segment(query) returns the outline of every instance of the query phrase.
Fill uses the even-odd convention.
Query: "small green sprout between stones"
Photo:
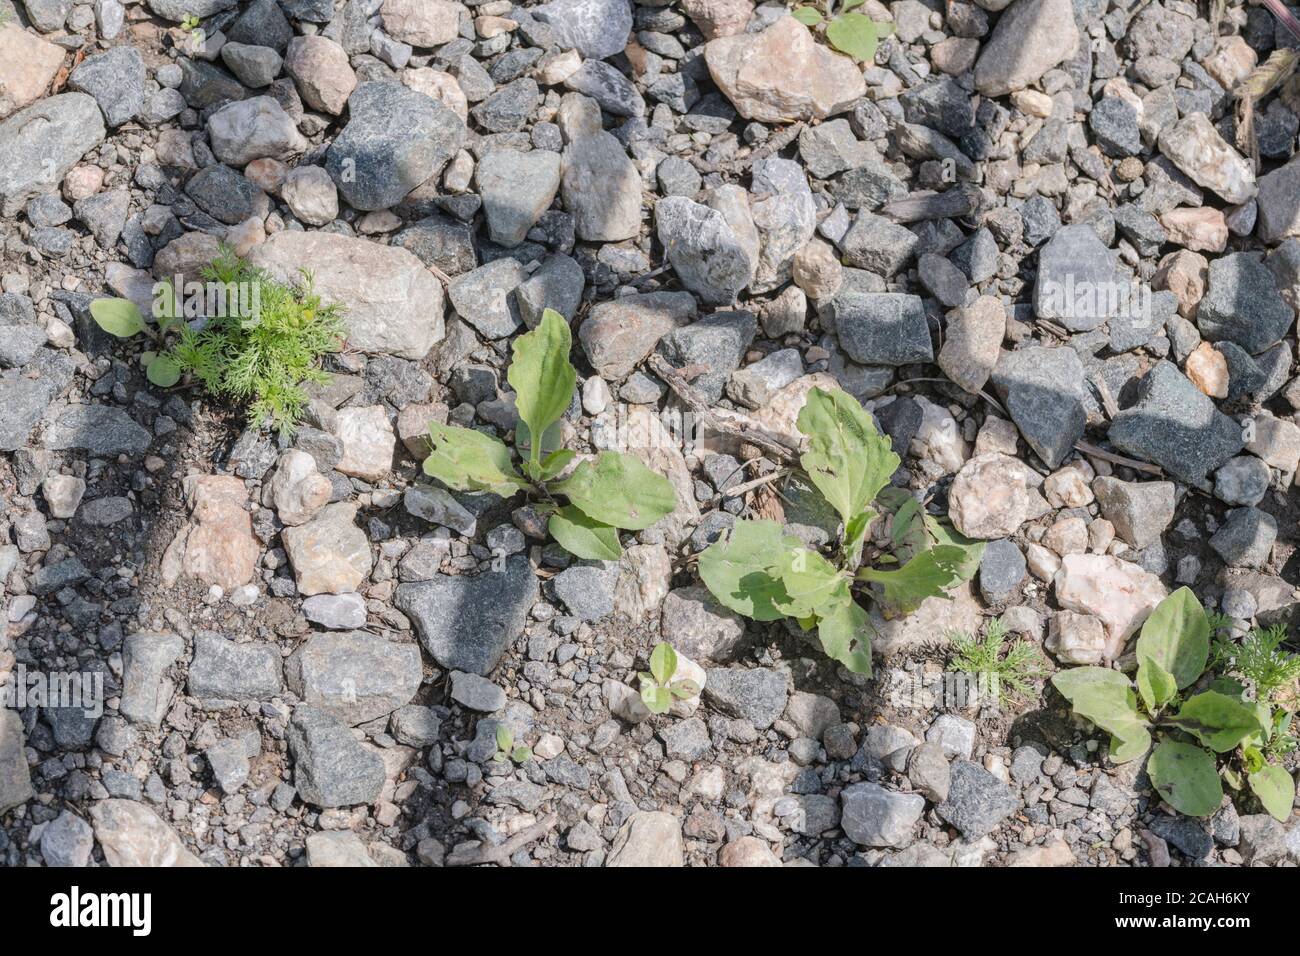
[[[700,688],[694,681],[687,679],[673,680],[678,664],[677,654],[670,644],[661,641],[653,650],[650,657],[650,671],[639,673],[641,700],[653,714],[663,714],[669,711],[675,699],[688,699],[699,694]]]

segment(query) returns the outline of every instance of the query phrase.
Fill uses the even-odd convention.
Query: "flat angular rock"
[[[322,232],[298,232],[285,230],[253,248],[248,261],[266,269],[283,282],[301,281],[300,268],[311,269],[314,289],[326,303],[338,303],[345,310],[349,346],[364,351],[420,361],[445,335],[443,286],[414,254],[402,248],[381,245],[367,240]]]
[[[24,30],[16,23],[11,22],[0,25],[0,120],[36,101],[45,93],[63,62],[65,53],[60,47]]]
[[[407,87],[390,83],[362,83],[348,98],[348,123],[334,140],[326,157],[326,167],[345,200],[354,208],[365,211],[385,209],[399,203],[411,190],[439,172],[463,144],[466,134],[465,125],[455,113],[440,102]]]
[[[0,214],[9,217],[16,215],[30,197],[57,191],[65,175],[81,158],[103,141],[106,131],[100,109],[92,97],[84,93],[69,92],[46,98],[16,113],[0,124]]]
[[[697,307],[694,297],[685,292],[657,292],[619,297],[594,306],[578,330],[578,337],[592,366],[601,377],[613,381],[624,379],[653,352],[661,339],[675,328],[685,325],[695,318]]]
[[[294,573],[299,592],[307,596],[324,593],[338,594],[356,591],[371,570],[373,559],[365,532],[355,524],[357,508],[355,503],[339,502],[325,507],[315,518],[303,525],[283,530],[282,540]]]
[[[646,104],[636,86],[622,73],[609,64],[599,60],[589,59],[574,73],[563,82],[566,88],[583,94],[596,100],[604,111],[615,116],[640,117],[646,113]]]
[[[901,365],[933,361],[933,349],[922,302],[919,297],[905,293],[861,292],[847,280],[827,306],[826,311],[832,314],[835,331],[841,347],[854,361],[867,365]]]
[[[705,46],[705,59],[714,81],[743,117],[761,122],[784,123],[822,119],[844,111],[865,94],[865,82],[855,62],[818,43],[808,29],[792,17],[782,16],[760,33],[718,37]]]
[[[184,651],[184,641],[177,635],[148,632],[141,632],[128,636],[123,645],[123,687],[118,711],[133,723],[157,728],[160,724],[175,690],[175,684],[165,673],[178,660]]]
[[[442,667],[488,676],[506,648],[522,633],[530,610],[540,597],[539,586],[527,559],[520,555],[506,559],[502,570],[455,576],[441,574],[430,580],[398,585],[394,599],[396,606],[413,620],[421,642]]]
[[[874,847],[905,847],[914,840],[914,828],[925,809],[925,799],[920,794],[904,793],[888,790],[876,783],[859,783],[846,787],[841,793],[841,827],[849,838],[859,845]]]
[[[1117,312],[1121,291],[1127,292],[1131,282],[1119,271],[1117,254],[1105,246],[1090,225],[1081,224],[1061,227],[1040,250],[1038,271],[1034,291],[1035,314],[1040,318],[1051,319],[1073,331],[1086,331],[1096,328]]]
[[[7,707],[0,707],[0,815],[6,814],[10,810],[23,804],[35,796],[25,753],[25,736],[21,717],[18,712]]]
[[[1109,476],[1095,478],[1092,487],[1103,516],[1114,525],[1116,533],[1124,542],[1140,550],[1158,542],[1163,532],[1173,520],[1175,509],[1175,487],[1173,483],[1160,481],[1128,482]]]
[[[606,861],[606,867],[684,867],[684,850],[680,821],[670,813],[659,811],[640,811],[631,815],[616,834]]]
[[[889,278],[903,269],[915,254],[919,241],[914,233],[903,226],[882,217],[866,212],[861,212],[839,243],[846,264]]]
[[[693,380],[692,384],[710,401],[716,402],[721,396],[729,376],[736,369],[757,332],[757,319],[752,313],[741,311],[715,313],[689,325],[672,330],[659,342],[659,350],[674,367],[699,366],[708,369]]]
[[[150,808],[136,801],[124,799],[109,799],[94,805],[90,811],[95,837],[103,851],[106,863],[112,867],[196,867],[204,865],[184,845],[177,833]]]
[[[1211,342],[1232,341],[1254,356],[1263,352],[1281,340],[1295,325],[1296,313],[1282,298],[1273,275],[1258,253],[1235,253],[1214,259],[1209,266],[1207,291],[1198,306],[1196,323],[1204,338]]]
[[[666,255],[682,283],[709,304],[730,304],[754,278],[756,264],[751,258],[750,252],[720,212],[681,196],[660,198],[655,207],[657,233]]]
[[[770,291],[784,283],[791,275],[792,259],[812,238],[817,223],[816,208],[806,176],[799,164],[791,160],[774,157],[757,161],[752,168],[752,217],[762,242],[752,289],[756,292]]]
[[[1260,178],[1259,182],[1257,235],[1264,243],[1275,244],[1291,237],[1300,236],[1300,159],[1294,159]]]
[[[265,642],[236,643],[211,633],[198,633],[194,639],[194,656],[188,671],[187,693],[201,701],[235,701],[266,700],[280,693],[283,689],[281,656],[276,645]]]
[[[94,833],[92,827],[74,813],[66,810],[48,824],[42,833],[40,842],[41,854],[48,867],[82,867],[88,864],[94,845]]]
[[[476,171],[477,180],[490,235],[493,242],[511,249],[523,241],[529,231],[554,200],[560,185],[561,159],[559,154],[545,150],[533,150],[525,153],[503,149],[489,153],[481,159]]]
[[[1229,567],[1259,569],[1267,562],[1278,533],[1277,520],[1268,513],[1252,507],[1231,510],[1222,525],[1210,539],[1210,545]]]
[[[1017,0],[999,18],[991,36],[984,44],[974,74],[976,89],[986,97],[998,97],[1028,87],[1037,81],[1049,70],[1074,56],[1081,41],[1070,0]]]
[[[316,633],[309,638],[284,662],[287,686],[304,702],[335,715],[351,726],[388,715],[413,700],[422,679],[422,667],[418,645],[389,640],[385,637],[358,631],[345,633]]]
[[[143,58],[134,47],[122,45],[85,58],[69,75],[68,84],[71,89],[90,94],[97,102],[108,126],[118,126],[134,118],[144,106],[146,70]]]
[[[705,692],[707,701],[728,715],[747,720],[760,730],[766,730],[785,710],[789,688],[789,676],[778,671],[762,668],[708,668]]]
[[[357,740],[346,723],[324,710],[303,704],[294,709],[287,736],[294,767],[294,784],[303,801],[321,808],[341,807],[373,803],[378,799],[386,779],[384,761],[376,751]]]
[[[279,102],[270,96],[257,96],[227,104],[211,114],[208,119],[207,128],[214,155],[222,162],[239,168],[256,159],[267,158],[282,160],[306,150],[309,144],[298,130],[295,122],[284,110]]]
[[[948,798],[936,808],[939,816],[958,829],[967,841],[976,841],[988,835],[1021,806],[1021,801],[1009,787],[984,768],[967,760],[957,760],[952,765]]]
[[[1062,609],[1093,615],[1101,620],[1106,630],[1105,658],[1112,661],[1123,651],[1124,645],[1166,595],[1166,588],[1158,577],[1137,565],[1110,555],[1068,554],[1062,560],[1053,580],[1057,601]]]
[[[614,136],[601,129],[574,137],[562,153],[562,196],[565,209],[574,217],[577,236],[587,241],[620,242],[639,234],[641,220],[641,178],[623,146]]]
[[[627,44],[633,24],[632,4],[628,0],[553,0],[553,2],[530,8],[529,12],[537,19],[550,26],[561,49],[576,49],[586,58],[602,60],[622,51]]]
[[[380,9],[384,31],[392,38],[416,47],[429,48],[440,46],[453,40],[458,36],[461,15],[466,12],[464,5],[446,0],[387,0]]]
[[[448,288],[449,297],[458,315],[489,339],[500,339],[511,334],[521,323],[518,306],[512,293],[528,277],[524,267],[512,257],[502,257],[453,279]]]
[[[1256,178],[1249,162],[1222,138],[1204,112],[1192,112],[1160,134],[1159,145],[1161,152],[1198,185],[1211,190],[1230,203],[1245,203],[1257,194]]]
[[[1002,354],[989,379],[1003,398],[1009,413],[1024,438],[1049,468],[1056,468],[1071,452],[1075,443],[1083,436],[1087,423],[1086,403],[1089,397],[1084,382],[1084,368],[1074,349],[1033,346]]]
[[[1172,363],[1161,361],[1140,380],[1137,399],[1131,407],[1121,410],[1111,422],[1107,437],[1121,452],[1160,465],[1172,476],[1185,482],[1198,483],[1245,447],[1241,426],[1217,409],[1213,401],[1193,385]]]

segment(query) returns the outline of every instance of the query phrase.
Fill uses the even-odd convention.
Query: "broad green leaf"
[[[791,15],[797,20],[807,26],[814,26],[823,21],[823,15],[815,8],[808,6],[801,6],[793,10]]]
[[[1160,663],[1150,658],[1140,658],[1136,680],[1139,691],[1150,712],[1154,714],[1175,697],[1177,692],[1175,679]]]
[[[509,726],[504,723],[499,723],[496,728],[495,735],[499,750],[503,752],[508,752],[512,749],[514,740],[512,731]]]
[[[1166,740],[1156,745],[1146,767],[1156,792],[1174,809],[1189,816],[1206,817],[1217,811],[1222,801],[1223,792],[1213,756],[1202,747]]]
[[[797,420],[798,429],[809,438],[808,450],[800,456],[801,465],[819,491],[836,510],[846,526],[865,510],[899,467],[900,459],[892,450],[889,439],[878,434],[871,417],[854,398],[840,390],[826,391],[815,387],[809,393]]]
[[[869,527],[877,515],[874,509],[869,508],[852,519],[845,525],[843,542],[841,550],[844,557],[844,566],[850,570],[854,570],[861,564],[862,552]]]
[[[157,355],[148,365],[146,369],[146,375],[149,381],[156,386],[163,388],[174,386],[180,380],[182,372],[181,366],[175,359],[168,355]]]
[[[890,532],[892,546],[897,549],[911,544],[915,545],[918,540],[917,536],[926,533],[920,503],[914,497],[908,497],[892,516]]]
[[[882,590],[881,596],[882,612],[887,618],[907,615],[915,611],[927,597],[947,597],[946,590],[960,581],[958,572],[966,558],[965,550],[952,546],[937,546],[914,556],[907,563],[896,569],[862,568],[857,575],[859,579],[879,585]]]
[[[1243,745],[1241,752],[1241,758],[1242,764],[1248,773],[1254,773],[1263,769],[1266,763],[1263,753],[1257,746],[1251,745]]]
[[[667,686],[676,672],[677,666],[677,654],[670,644],[661,641],[653,650],[650,657],[650,671],[656,682],[662,686]]]
[[[847,581],[835,566],[819,553],[801,545],[784,549],[779,556],[780,563],[776,570],[783,583],[787,598],[777,604],[788,617],[806,618],[818,612],[832,597],[837,590],[846,590]]]
[[[145,325],[143,317],[139,309],[132,301],[122,298],[103,298],[92,301],[90,305],[90,312],[97,325],[106,332],[118,338],[127,338],[144,331]]]
[[[530,747],[521,744],[512,749],[510,755],[512,760],[517,763],[524,763],[532,759],[533,753]]]
[[[1122,763],[1140,756],[1149,747],[1150,737],[1147,723],[1138,711],[1137,699],[1127,678],[1118,672],[1100,667],[1078,667],[1058,672],[1052,679],[1052,684],[1070,703],[1075,713],[1112,735],[1111,757],[1115,762]]]
[[[644,704],[654,714],[664,714],[671,708],[673,697],[670,689],[656,685],[653,680],[642,682],[641,697]]]
[[[865,15],[858,13],[845,13],[832,20],[827,26],[826,35],[828,42],[836,49],[852,57],[862,63],[870,63],[874,58],[880,36],[885,35],[878,24]]]
[[[1183,586],[1161,601],[1144,623],[1136,647],[1138,661],[1152,660],[1172,676],[1179,690],[1190,686],[1205,670],[1208,661],[1210,629],[1204,608],[1190,589]]]
[[[864,4],[866,0],[844,0],[844,2],[840,5],[839,10],[840,13],[846,13]]]
[[[1247,782],[1268,813],[1281,822],[1286,823],[1291,817],[1296,794],[1295,781],[1285,769],[1276,765],[1266,765],[1260,770],[1248,775]]]
[[[678,507],[676,493],[669,480],[650,469],[633,456],[606,450],[594,460],[583,461],[569,478],[555,484],[551,489],[568,497],[571,503],[590,517],[602,523],[629,530],[645,529]]]
[[[784,584],[774,569],[786,547],[782,528],[771,520],[743,520],[736,523],[726,540],[715,542],[699,555],[698,568],[702,580],[716,599],[726,607],[754,620],[773,621],[785,616],[776,604],[789,601]]]
[[[576,452],[568,449],[559,449],[548,454],[541,463],[538,481],[549,481],[561,473],[576,456]]]
[[[972,579],[979,568],[986,542],[968,538],[956,531],[947,519],[940,519],[930,515],[924,515],[925,527],[937,547],[956,548],[962,552],[961,559],[955,562],[953,568],[957,583]]]
[[[824,609],[818,620],[818,637],[826,654],[843,665],[851,672],[868,675],[872,672],[870,639],[871,627],[868,615],[846,592],[847,599],[837,605]]]
[[[516,408],[530,435],[542,435],[559,420],[572,402],[576,373],[568,358],[572,343],[568,323],[557,311],[546,309],[537,328],[517,338],[513,347],[513,359],[506,376],[516,395]],[[539,462],[541,450],[539,446],[530,449],[530,461]]]
[[[1236,748],[1245,738],[1263,731],[1253,706],[1215,691],[1205,691],[1186,700],[1176,714],[1166,719],[1167,723],[1191,734],[1214,751],[1222,753]]]
[[[682,679],[673,682],[670,686],[669,689],[673,696],[679,699],[687,699],[696,696],[700,693],[700,687],[695,681],[688,679]]]
[[[593,520],[574,506],[568,504],[552,514],[548,522],[549,534],[569,553],[581,559],[611,561],[618,560],[622,553],[617,529]]]
[[[424,461],[423,470],[449,487],[464,491],[488,491],[506,498],[527,487],[527,482],[513,469],[509,448],[497,439],[475,430],[433,422],[429,426],[432,452]]]

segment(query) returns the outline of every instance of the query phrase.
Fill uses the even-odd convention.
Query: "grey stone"
[[[791,260],[813,237],[817,223],[817,209],[802,166],[791,160],[772,157],[754,162],[752,169],[751,206],[753,221],[762,241],[751,291],[762,292],[776,289],[791,277]]]
[[[143,59],[135,47],[120,45],[98,54],[87,57],[68,76],[69,88],[92,95],[103,113],[107,126],[118,126],[134,118],[144,106],[146,70]]]
[[[302,611],[305,618],[310,622],[330,630],[353,630],[364,626],[366,621],[366,608],[364,599],[357,593],[323,594],[311,596],[303,602]]]
[[[228,42],[221,47],[221,56],[223,61],[243,84],[255,90],[269,85],[279,74],[283,65],[283,58],[277,51],[269,46],[247,44],[236,42]]]
[[[819,306],[819,313],[832,323],[840,345],[850,358],[862,364],[898,366],[918,362],[931,362],[934,356],[929,329],[921,299],[911,294],[862,291],[854,276],[847,276],[832,300]]]
[[[1225,521],[1210,539],[1210,545],[1229,567],[1259,569],[1267,562],[1278,533],[1277,520],[1268,513],[1252,507],[1231,510]]]
[[[0,450],[12,452],[25,446],[32,430],[45,412],[53,398],[51,382],[24,378],[0,378]]]
[[[981,593],[985,601],[990,604],[1001,603],[1010,597],[1025,577],[1027,566],[1023,553],[1011,540],[1000,539],[987,542],[980,561],[979,582]]]
[[[747,244],[740,239],[721,212],[680,196],[666,196],[657,202],[655,208],[657,234],[666,256],[683,284],[709,304],[730,304],[753,279],[757,263],[752,259]]]
[[[243,222],[252,216],[257,195],[257,189],[250,181],[225,165],[215,163],[194,175],[186,185],[186,192],[202,210],[222,222],[233,225]]]
[[[708,401],[715,402],[721,397],[728,378],[739,364],[757,332],[757,319],[752,313],[741,311],[715,313],[692,324],[672,330],[659,343],[659,350],[669,362],[678,367],[698,365],[709,370],[694,379],[693,384]]]
[[[613,562],[593,562],[574,565],[562,571],[552,579],[551,589],[556,599],[560,601],[572,616],[582,621],[593,621],[607,616],[614,611],[614,590],[619,576],[618,565]]]
[[[478,125],[490,133],[505,133],[521,130],[532,117],[537,108],[539,89],[536,81],[530,78],[522,78],[506,84],[472,109],[471,115]]]
[[[987,836],[1021,806],[1020,801],[1009,787],[982,767],[967,760],[958,760],[951,765],[951,781],[947,799],[936,808],[940,817],[958,829],[966,840],[975,841]]]
[[[236,793],[248,779],[251,769],[248,750],[243,740],[233,738],[225,738],[207,748],[204,753],[218,787],[227,795]]]
[[[234,166],[243,166],[256,158],[273,158],[282,161],[296,153],[304,151],[308,145],[291,116],[282,107],[278,101],[270,96],[258,96],[232,102],[218,109],[208,117],[207,128],[213,153],[221,162]]]
[[[506,693],[501,687],[489,680],[476,674],[455,671],[451,672],[451,696],[456,702],[469,709],[485,713],[493,713],[502,709],[506,703]]]
[[[899,272],[911,260],[917,249],[920,240],[911,230],[888,219],[862,211],[839,243],[846,264],[889,278]]]
[[[188,694],[204,702],[266,700],[280,693],[283,689],[281,656],[276,645],[265,642],[236,643],[211,633],[201,632],[194,637],[194,658],[189,667],[187,686]]]
[[[1252,355],[1259,354],[1279,342],[1295,323],[1295,312],[1282,298],[1273,275],[1258,253],[1234,253],[1212,259],[1209,268],[1207,290],[1198,307],[1196,323],[1203,337],[1212,342],[1226,340],[1236,343]]]
[[[642,183],[640,175],[618,139],[602,129],[576,136],[565,148],[562,158],[562,195],[565,209],[573,216],[577,237],[589,241],[618,242],[637,236],[641,225]]]
[[[1086,404],[1090,398],[1084,384],[1084,369],[1077,353],[1073,349],[1033,346],[1002,354],[990,377],[991,382],[1003,397],[1008,411],[1022,436],[1049,468],[1056,468],[1072,452],[1074,444],[1083,436],[1087,422]]]
[[[534,150],[524,153],[500,148],[489,153],[479,161],[476,175],[484,211],[492,241],[508,248],[518,245],[554,200],[560,184],[561,160],[559,154],[543,150]]]
[[[745,624],[743,618],[718,603],[704,585],[691,585],[670,591],[663,603],[661,613],[661,631],[665,640],[669,640],[678,651],[698,663],[724,663],[734,658],[745,635]]]
[[[520,324],[521,320],[513,292],[528,276],[524,268],[515,258],[503,257],[455,278],[448,287],[448,295],[458,314],[487,338],[496,339],[510,335]]]
[[[1241,426],[1217,409],[1212,400],[1193,385],[1172,363],[1161,361],[1140,380],[1136,402],[1113,417],[1108,438],[1121,452],[1158,464],[1174,477],[1184,481],[1196,483],[1238,453],[1244,445]]]
[[[1111,304],[1119,299],[1112,293],[1129,289],[1130,282],[1119,272],[1116,253],[1106,248],[1090,224],[1063,226],[1039,252],[1038,273],[1034,289],[1035,314],[1040,318],[1056,321],[1072,331],[1087,331],[1097,327],[1113,315]]]
[[[570,256],[556,253],[547,257],[533,274],[514,289],[514,297],[522,320],[527,327],[534,328],[539,324],[545,309],[553,309],[572,322],[580,306],[585,285],[585,275],[579,263]]]
[[[119,708],[120,713],[133,723],[157,728],[160,724],[175,690],[175,683],[165,674],[184,652],[184,642],[180,636],[151,632],[140,632],[129,636],[124,640],[122,657],[123,663],[122,690]]]
[[[604,111],[612,115],[628,117],[640,117],[646,113],[646,103],[634,84],[622,73],[609,64],[597,59],[586,59],[580,68],[564,81],[566,88],[590,97],[598,102]]]
[[[905,847],[913,841],[915,826],[924,811],[925,799],[919,794],[907,794],[890,791],[875,783],[859,783],[846,787],[841,793],[841,827],[849,838],[860,845],[875,847]]]
[[[1267,814],[1252,814],[1240,817],[1240,851],[1245,862],[1252,866],[1271,866],[1285,859],[1288,853],[1287,842],[1287,832],[1283,824]]]
[[[1272,480],[1271,470],[1267,464],[1253,455],[1243,455],[1230,459],[1214,473],[1214,495],[1227,504],[1252,506],[1258,504],[1266,495]]]
[[[386,716],[413,699],[422,681],[422,666],[418,647],[413,643],[403,643],[358,631],[345,633],[315,633],[285,661],[285,680],[290,689],[306,703],[335,715],[351,726]]]
[[[84,450],[95,456],[108,457],[119,455],[139,456],[149,448],[152,439],[150,433],[132,419],[125,409],[101,405],[74,405],[63,411],[52,426],[45,430],[43,444],[49,450]]]
[[[665,755],[671,759],[694,761],[703,759],[712,748],[710,737],[705,723],[699,716],[673,722],[659,731],[659,736],[664,743]]]
[[[1137,110],[1129,101],[1118,96],[1105,95],[1098,99],[1089,115],[1089,125],[1093,133],[1094,140],[1105,154],[1118,158],[1137,155],[1143,148]]]
[[[657,292],[624,296],[595,305],[579,328],[578,337],[589,362],[601,377],[610,380],[623,380],[652,352],[665,335],[695,318],[697,306],[693,296],[684,292]]]
[[[849,122],[841,118],[804,128],[799,137],[799,153],[809,174],[820,179],[825,179],[858,166],[865,162],[878,159],[875,149],[870,144],[857,139]]]
[[[370,82],[360,84],[348,99],[348,122],[332,143],[326,157],[326,167],[344,199],[356,209],[368,211],[389,208],[402,200],[411,190],[439,172],[461,146],[467,136],[464,124],[452,110],[425,94],[395,83]]]
[[[104,140],[105,128],[100,109],[92,97],[84,93],[70,92],[42,99],[0,123],[0,215],[15,217],[30,197],[57,191],[65,175],[83,156]]]
[[[1114,524],[1117,535],[1126,543],[1137,549],[1144,549],[1160,540],[1160,536],[1173,520],[1175,504],[1175,486],[1171,481],[1127,482],[1113,477],[1103,476],[1094,480],[1092,487],[1104,518]]]
[[[294,785],[304,801],[317,807],[330,808],[372,803],[378,799],[384,785],[386,776],[382,758],[355,738],[347,725],[328,712],[306,705],[299,705],[294,711],[287,735],[289,749],[294,761]]]
[[[408,746],[423,747],[431,745],[437,741],[440,730],[441,722],[436,712],[431,708],[418,705],[406,705],[393,713],[390,718],[390,728],[393,735],[399,742]]]
[[[0,295],[0,368],[20,368],[32,360],[40,348],[46,344],[47,338],[44,324],[39,322],[32,301],[25,296],[6,293]]]
[[[462,576],[439,575],[427,581],[398,585],[394,600],[396,606],[413,620],[422,644],[442,667],[472,672],[485,676],[495,667],[505,648],[522,634],[530,609],[539,599],[538,583],[526,558],[518,556],[506,559],[502,570]]]
[[[83,867],[88,865],[94,844],[94,835],[92,826],[68,810],[64,810],[53,820],[48,823],[42,832],[40,842],[41,855],[46,865],[52,867]]]
[[[22,720],[18,712],[6,706],[0,708],[0,815],[6,814],[10,810],[23,804],[35,796],[24,750],[25,738]]]
[[[929,800],[935,803],[942,803],[947,799],[951,781],[951,770],[948,759],[941,746],[928,742],[919,745],[911,751],[907,766],[907,774],[912,786]]]
[[[790,680],[786,674],[766,668],[708,668],[704,693],[706,701],[730,716],[746,719],[761,731],[767,728],[785,711]]]
[[[538,20],[550,26],[559,47],[577,49],[584,58],[602,60],[622,51],[626,45],[633,25],[632,4],[627,0],[554,0],[548,3],[530,9],[529,13]]]

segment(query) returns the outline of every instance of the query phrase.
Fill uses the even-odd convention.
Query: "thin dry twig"
[[[738,175],[755,163],[772,155],[783,149],[801,133],[806,124],[802,122],[796,122],[772,135],[767,142],[744,157],[723,163],[711,163],[700,157],[693,157],[690,161],[700,173],[729,173]]]
[[[1163,477],[1164,473],[1159,466],[1129,458],[1107,451],[1090,443],[1080,440],[1075,443],[1074,448],[1084,454],[1117,464]]]
[[[502,866],[511,866],[510,858],[517,852],[529,844],[546,836],[558,823],[557,815],[551,814],[538,822],[524,829],[497,846],[491,846],[480,844],[473,846],[464,845],[454,848],[445,860],[446,866],[471,866],[487,864],[494,864]]]

